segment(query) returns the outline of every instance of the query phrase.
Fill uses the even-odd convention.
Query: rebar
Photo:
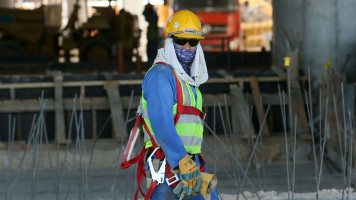
[[[319,100],[319,104],[320,108],[319,109],[319,152],[323,151],[322,150],[322,91],[320,87]]]
[[[244,177],[242,181],[241,182],[241,189],[243,186],[244,182],[247,175],[248,170],[250,165],[252,161],[252,158],[255,157],[256,147],[259,141],[262,136],[262,132],[263,126],[266,120],[266,118],[268,114],[270,107],[270,105],[268,105],[266,112],[266,113],[262,122],[262,126],[260,128],[258,135],[256,139],[256,143],[253,146],[252,152],[249,159],[246,169],[244,173]],[[258,198],[260,199],[259,196]]]
[[[120,157],[123,146],[125,134],[123,132],[121,139],[120,147],[119,148],[117,160],[115,169],[115,173],[113,183],[111,187],[112,198],[115,200],[117,199],[116,190],[116,184],[117,180],[118,172],[120,165],[120,161],[121,161]],[[132,90],[131,94],[129,108],[130,110],[132,100],[133,98],[133,94],[134,92]],[[126,127],[127,121],[125,123],[125,129],[126,131]],[[129,115],[127,115],[126,119],[128,119],[128,117]],[[129,112],[127,113],[129,114]]]
[[[291,139],[293,136],[293,122],[292,103],[291,90],[290,77],[290,69],[288,66],[287,71],[287,78],[288,90],[288,94],[289,110],[289,115],[290,125],[290,129]]]
[[[226,96],[224,93],[224,98],[225,108],[226,116],[229,130],[231,143],[232,152],[233,152],[235,157],[237,157],[236,154],[236,150],[235,152],[233,137],[231,125],[228,108],[227,105],[228,105],[227,103]],[[237,176],[239,182],[240,180],[240,175],[238,170],[235,171],[237,171]],[[237,165],[235,162],[235,165],[236,169],[237,169]]]
[[[344,167],[345,169],[344,170],[346,173],[346,158],[347,146],[347,142],[346,138],[347,134],[346,129],[347,128],[346,125],[346,118],[345,109],[344,92],[343,83],[341,83],[341,89],[342,103],[343,117],[344,137],[344,154],[345,152]],[[344,187],[345,188],[347,183],[345,178]],[[343,189],[342,198],[343,199],[344,197],[344,191]]]
[[[84,123],[83,106],[83,98],[81,95],[80,100],[80,107],[81,111],[80,116],[82,120],[81,121],[80,127],[81,129],[81,138],[84,161],[83,162],[84,166],[82,170],[83,170],[84,186],[85,195],[84,193],[85,200],[89,198],[89,193],[88,176],[88,170],[86,162],[86,149],[84,129]]]
[[[127,130],[127,122],[129,117],[131,106],[132,101],[133,97],[134,91],[132,90],[130,98],[130,101],[128,111],[126,117],[125,128],[124,126],[125,133]],[[132,171],[132,169],[130,168],[128,173],[126,173],[126,180],[128,180],[130,175],[131,175]],[[127,199],[127,195],[128,189],[127,190],[128,184],[125,184],[125,200]],[[134,147],[137,149],[136,147],[138,146]]]
[[[213,142],[214,146],[213,150],[214,154],[213,153],[214,158],[213,169],[214,174],[216,174],[216,163],[215,165],[216,161],[216,140],[214,136],[213,138]],[[214,100],[213,115],[213,130],[215,134],[216,132],[216,103]]]
[[[261,135],[260,142],[260,149],[261,157],[262,171],[263,181],[264,191],[266,191],[265,178],[265,171],[264,158],[263,141],[263,135]],[[261,116],[263,104],[262,106],[262,96],[260,96],[260,112],[259,119],[260,117],[259,123],[260,121],[260,127],[262,126],[261,121],[261,117],[263,116]],[[260,181],[259,174],[259,172],[257,172],[258,177],[258,181]],[[261,185],[260,188],[261,190]],[[259,183],[260,185],[260,182]]]
[[[59,193],[60,177],[60,161],[59,157],[60,153],[60,139],[58,138],[61,138],[61,131],[58,131],[57,144],[57,149],[56,162],[57,166],[56,173],[56,181],[57,179],[55,192],[56,198],[56,200],[57,200],[61,199],[59,197]],[[58,112],[57,118],[58,122],[57,124],[59,124],[60,116]]]
[[[9,191],[10,184],[10,180],[12,177],[12,162],[13,150],[14,138],[15,132],[16,118],[14,118],[14,121],[12,125],[11,120],[11,115],[10,113],[8,120],[9,118],[8,131],[8,158],[7,175],[7,188]],[[8,193],[5,194],[5,199],[8,199]]]
[[[72,134],[72,130],[73,126],[74,118],[76,111],[76,105],[77,97],[75,94],[75,97],[73,99],[73,105],[72,110],[71,117],[69,125],[68,134],[67,138],[65,151],[64,156],[61,173],[60,174],[59,182],[58,186],[57,191],[56,191],[59,198],[60,198],[60,194],[62,182],[64,177],[64,173],[67,156],[68,151],[69,147],[69,144],[71,140]],[[72,175],[71,178],[73,178]],[[67,194],[66,195],[67,197]]]
[[[333,96],[334,110],[336,119],[337,127],[337,132],[339,145],[341,161],[343,173],[343,178],[344,184],[346,181],[345,170],[345,166],[344,155],[341,140],[342,140],[341,137],[340,130],[339,119],[337,109],[335,94],[333,94]],[[344,192],[345,187],[342,187],[342,195]],[[343,200],[343,194],[342,196],[342,200]]]
[[[314,166],[315,179],[316,193],[316,199],[318,200],[319,192],[317,187],[318,183],[318,165],[316,152],[314,128],[313,117],[313,105],[311,93],[310,70],[310,68],[308,68],[308,88],[309,92],[308,93],[309,95],[306,94],[307,93],[305,90],[305,96],[307,106],[307,110],[309,121],[309,125],[311,133],[312,139],[313,156]],[[309,96],[309,101],[308,99]]]
[[[207,129],[215,136],[217,140],[222,146],[230,156],[233,155],[231,151],[228,148],[214,132],[212,132],[211,128],[204,122],[205,127],[207,127]],[[256,190],[251,181],[248,177],[240,163],[238,162],[237,158],[236,158],[232,156],[232,157],[235,161],[236,163],[237,161],[238,166],[243,173],[253,190],[256,194],[258,197],[259,199],[259,197]]]
[[[65,155],[65,158],[63,162],[63,171],[64,169],[64,165],[66,161],[66,154],[68,150],[69,140],[70,136],[71,138],[72,127],[73,123],[77,124],[76,108],[76,95],[73,104],[72,117],[70,121],[70,124],[68,138]],[[70,179],[72,179],[76,176],[75,175],[76,159],[78,146],[79,146],[79,141],[78,134],[77,132],[76,137],[74,151],[73,155],[72,168],[69,173],[70,177]],[[70,180],[66,190],[65,199],[66,200],[68,199],[71,186],[73,181],[71,180]],[[62,177],[63,179],[63,176]]]
[[[326,107],[325,120],[324,137],[323,142],[322,149],[320,153],[321,153],[320,160],[320,166],[319,170],[318,183],[317,188],[319,192],[320,188],[320,184],[322,172],[323,166],[323,161],[325,149],[326,143],[326,141],[327,137],[326,139],[327,133],[325,132],[329,129],[326,128],[327,120],[327,116],[328,98],[326,98]]]
[[[349,199],[350,195],[350,188],[352,176],[352,172],[353,154],[353,146],[354,134],[352,124],[353,124],[351,118],[352,120],[350,108],[348,111],[349,115],[350,131],[350,139],[349,154],[349,158],[348,175],[348,180],[347,195],[347,199]]]
[[[47,149],[48,157],[51,171],[52,170],[54,170],[52,161],[52,157],[50,151],[49,141],[48,138],[47,129],[45,121],[44,114],[42,114],[42,118],[41,119],[43,123],[42,129],[40,130],[43,130],[43,135],[44,135]],[[54,173],[51,175],[53,175],[55,183],[54,188],[54,190],[56,190],[59,180],[58,181],[59,177],[59,176]],[[58,196],[56,194],[56,199],[59,200]],[[60,133],[57,134],[60,135]],[[42,133],[41,136],[42,138]],[[58,162],[57,165],[58,167]],[[41,140],[42,142],[42,139]]]
[[[296,113],[294,118],[295,120],[294,125],[295,131],[294,129],[293,145],[293,164],[292,175],[293,173],[292,178],[292,200],[294,200],[295,186],[295,177],[296,165],[295,167],[296,161],[296,145],[297,129],[297,115]]]
[[[104,130],[106,127],[108,123],[112,117],[111,113],[108,118],[106,120],[103,126],[99,132],[99,133],[94,140],[94,141],[92,145],[91,150],[89,162],[87,170],[88,170],[88,174],[91,166],[91,165],[94,152],[94,151],[96,144],[98,141],[100,137],[104,131]]]
[[[286,166],[287,178],[288,196],[288,200],[290,199],[290,195],[289,193],[290,189],[289,170],[289,160],[290,162],[289,155],[289,151],[288,138],[286,121],[286,117],[285,102],[285,95],[283,90],[283,96],[281,93],[280,86],[278,83],[278,88],[279,94],[281,111],[282,117],[285,142],[286,160]]]
[[[226,143],[228,146],[228,142],[227,133],[224,121],[225,121],[223,116],[221,107],[220,103],[218,103],[220,114],[221,119],[222,123],[223,129],[224,134]],[[238,183],[238,182],[235,171],[234,167],[231,164],[231,169],[229,169],[233,172],[233,176],[236,183]],[[236,157],[235,154],[235,152],[232,152],[232,155],[229,155],[230,164],[231,163],[233,163],[232,160],[231,156]],[[230,150],[233,151],[233,149]],[[238,170],[238,168],[235,169]]]
[[[211,151],[208,145],[203,141],[203,143],[204,147],[208,150],[211,155],[213,155],[217,162],[221,167],[224,171],[225,173],[232,182],[236,188],[237,192],[240,194],[247,200],[247,198],[243,193],[241,190],[241,189],[238,185],[233,178],[234,177],[231,177],[228,171],[224,166],[217,156],[214,155]]]
[[[7,200],[11,200],[12,198],[14,188],[17,183],[18,180],[21,173],[24,160],[29,148],[30,143],[31,143],[34,138],[35,134],[35,130],[38,125],[38,123],[35,123],[36,116],[35,114],[31,125],[31,126],[28,139],[26,145],[26,149],[25,147],[24,153],[21,159],[17,170],[14,178],[13,179],[11,184],[7,191]]]
[[[33,145],[33,170],[31,196],[31,200],[34,200],[35,198],[37,186],[38,178],[38,174],[40,169],[41,155],[40,156],[42,149],[42,140],[43,126],[44,120],[43,122],[44,117],[43,117],[45,105],[46,105],[46,101],[44,101],[44,93],[42,90],[42,94],[40,100],[39,98],[40,108],[40,113],[38,119],[38,124],[39,124],[36,131],[34,132],[36,133]],[[37,157],[37,145],[39,145],[38,160]]]
[[[253,155],[253,157],[255,164],[256,171],[258,179],[258,183],[259,181],[259,174],[258,163],[257,158],[255,153],[254,155],[252,151],[251,151],[251,155]],[[253,150],[255,147],[253,140],[253,136],[252,132],[249,131],[250,130],[249,127],[251,125],[248,125],[248,131],[251,133],[249,134],[250,136],[250,142],[252,149]],[[253,106],[251,106],[251,112],[250,110],[251,116],[252,117],[248,119],[252,120],[252,118]],[[260,188],[261,190],[261,187]]]

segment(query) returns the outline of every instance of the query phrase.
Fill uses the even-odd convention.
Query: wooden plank
[[[86,86],[82,85],[80,87],[80,96],[83,98],[85,98],[85,87]]]
[[[122,103],[119,92],[119,85],[114,81],[107,81],[107,82],[104,87],[104,89],[106,89],[110,107],[112,118],[113,124],[112,122],[114,134],[113,137],[118,139],[122,137],[126,138],[127,134],[125,129],[124,114],[123,110]],[[111,75],[106,73],[107,74],[104,74],[107,80],[112,80],[112,76]]]
[[[15,89],[14,88],[10,88],[10,99],[13,100],[15,99]]]
[[[272,65],[271,70],[281,77],[285,79],[287,79],[287,75],[286,71],[281,68],[281,67],[274,65]]]
[[[54,87],[54,83],[49,82],[47,83],[10,83],[2,84],[0,85],[0,89],[4,89],[19,88],[43,88]]]
[[[25,100],[6,100],[0,101],[0,113],[23,112],[38,112],[40,109],[39,103],[37,99],[27,99]],[[95,105],[95,109],[100,110],[108,110],[109,108],[109,103],[106,97],[98,97],[96,98],[87,98],[82,100],[83,102],[83,110],[91,110]],[[73,107],[73,99],[71,98],[66,98],[68,99],[63,99],[63,109],[69,111],[71,111]],[[45,106],[44,111],[53,111],[55,110],[55,106],[54,99],[46,99],[47,101],[46,108]],[[128,98],[124,98],[126,99],[124,103],[126,109],[128,106],[129,102]],[[77,103],[77,107],[81,106],[80,105],[78,101]],[[137,103],[138,100],[133,101]],[[136,103],[132,105],[139,105]]]
[[[261,95],[259,87],[257,78],[253,76],[251,77],[250,78],[250,82],[254,99],[254,103],[256,108],[257,114],[261,125],[265,115],[265,111],[263,106],[261,108],[260,105],[260,97]],[[263,136],[270,136],[269,125],[268,127],[267,121],[266,121],[263,126],[262,131]],[[263,105],[263,103],[261,104]]]
[[[22,136],[22,118],[20,113],[17,113],[16,116],[16,124],[17,132],[17,136],[16,140],[20,140],[23,139]]]
[[[94,140],[97,136],[97,122],[96,111],[93,107],[92,112],[92,133]]]
[[[25,99],[23,100],[0,100],[0,113],[6,113],[29,112],[37,112],[40,110],[39,103],[37,99]],[[86,98],[82,100],[83,110],[91,110],[94,106],[96,110],[106,110],[110,109],[109,103],[107,97],[96,97],[94,98]],[[224,95],[220,95],[204,94],[204,106],[213,107],[213,102],[224,102]],[[264,97],[263,105],[280,105],[279,98],[279,94],[260,94]],[[71,111],[73,107],[73,98],[67,98],[63,100],[63,110],[67,111]],[[55,111],[54,100],[52,99],[46,99],[47,101],[46,108],[45,106],[44,111]],[[244,98],[248,105],[254,104],[254,99],[253,95],[246,93],[248,94],[244,94]],[[130,97],[121,97],[122,106],[125,110],[128,108],[130,101]],[[132,103],[131,108],[137,108],[139,104],[140,97],[134,97]],[[231,95],[226,95],[227,101],[232,103]],[[286,95],[286,103],[288,106],[288,98]],[[79,103],[77,103],[77,107],[80,107]]]
[[[243,94],[242,89],[239,88],[237,84],[230,84],[230,101],[229,105],[231,108],[231,112],[232,130],[235,135],[239,137],[245,138],[249,138],[250,132],[254,135],[254,129],[252,123],[252,122],[248,116],[248,107],[249,107],[244,98]],[[218,73],[225,78],[233,78],[230,74],[223,70],[219,70]],[[239,84],[243,85],[243,82],[240,81]]]
[[[307,119],[308,119],[306,114],[304,101],[299,82],[298,61],[298,54],[296,51],[292,51],[287,53],[287,56],[291,57],[292,62],[290,63],[292,64],[289,68],[289,80],[291,93],[292,105],[292,115],[297,114],[297,118],[298,122],[297,127],[297,132],[299,136],[304,137],[308,137],[309,133],[309,124]]]
[[[211,78],[205,83],[231,83],[246,82],[250,82],[250,78],[249,77],[246,77],[242,78]],[[279,82],[286,81],[287,79],[282,77],[278,77],[272,76],[274,77],[256,77],[257,81],[260,82]],[[304,76],[299,78],[300,81],[307,81],[308,79],[308,77]]]
[[[52,82],[45,82],[43,83],[5,83],[0,85],[0,89],[21,88],[42,88],[55,87],[55,84]],[[104,86],[106,82],[107,81],[73,81],[69,82],[63,82],[62,85],[63,87],[90,86]],[[248,82],[250,81],[249,77],[245,77],[243,78],[211,78],[207,81],[208,85],[210,83],[238,83],[240,84],[244,82]],[[142,84],[143,80],[139,79],[140,80],[111,80],[117,84],[122,85],[138,85]],[[286,81],[286,79],[281,77],[257,77],[257,81],[260,82],[277,82]],[[304,76],[299,78],[300,81],[307,81],[309,77],[305,76]]]
[[[231,114],[233,130],[234,134],[238,135],[239,137],[248,138],[250,134],[254,134],[255,133],[253,125],[248,114],[249,107],[245,100],[242,90],[236,85],[234,84],[230,86],[231,101],[230,104],[232,112]]]
[[[65,129],[64,117],[63,102],[63,89],[62,84],[63,80],[63,76],[59,75],[55,75],[53,78],[55,83],[55,101],[54,99],[55,106],[54,104],[55,112],[55,139],[61,143],[65,143],[66,142]]]

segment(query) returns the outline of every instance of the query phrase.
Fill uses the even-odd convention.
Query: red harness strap
[[[177,113],[186,114],[195,115],[199,116],[203,121],[205,117],[205,113],[202,112],[198,109],[194,107],[190,106],[188,106],[178,105],[177,108]]]
[[[140,187],[141,184],[144,176],[147,176],[145,175],[144,164],[144,158],[146,154],[147,150],[144,145],[140,153],[135,157],[127,161],[124,161],[122,162],[120,167],[123,169],[125,169],[137,163],[138,163],[137,174],[137,178],[138,188],[135,193],[134,198],[136,200],[138,199],[138,190],[144,196],[145,196],[141,188]],[[136,124],[134,128],[138,128],[143,120],[141,116],[138,116],[136,119]]]
[[[181,105],[183,105],[183,100],[182,87],[178,78],[176,74],[172,68],[167,64],[163,62],[158,62],[155,64],[161,64],[166,66],[170,69],[171,69],[175,77],[177,89],[177,108]],[[174,122],[176,125],[178,121],[180,117],[180,116],[182,113],[177,111],[177,113],[174,120]]]
[[[151,197],[155,189],[158,185],[158,182],[154,181],[153,181],[150,186],[148,190],[147,191],[146,195],[144,196],[144,200],[149,200]]]

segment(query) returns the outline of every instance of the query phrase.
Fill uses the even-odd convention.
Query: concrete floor
[[[79,196],[85,194],[83,187],[83,181],[86,182],[82,175],[84,171],[79,169],[81,156],[78,152],[75,157],[73,148],[74,144],[70,145],[67,154],[66,162],[62,176],[62,172],[64,160],[65,146],[61,146],[58,153],[55,144],[50,146],[51,161],[54,169],[50,170],[48,151],[43,147],[37,158],[41,158],[40,170],[35,174],[33,168],[33,159],[34,151],[30,148],[25,157],[21,173],[17,175],[19,164],[24,152],[24,146],[19,145],[15,145],[12,155],[12,171],[7,171],[8,161],[8,156],[7,147],[0,148],[0,199],[5,199],[12,181],[18,176],[18,181],[13,187],[13,191],[12,200],[19,200],[30,199],[41,200],[56,199],[60,200],[65,199],[87,199]],[[265,156],[269,155],[280,161],[272,159],[266,159],[265,170],[265,177],[263,177],[263,171],[259,163],[259,176],[253,163],[248,171],[248,176],[252,183],[254,190],[250,184],[246,179],[241,187],[240,183],[243,178],[242,170],[239,170],[240,181],[237,188],[234,178],[234,172],[237,180],[238,176],[236,166],[224,148],[220,145],[216,145],[216,162],[210,155],[213,149],[213,142],[207,138],[202,150],[210,173],[215,172],[218,178],[218,190],[224,199],[235,199],[239,191],[247,191],[251,192],[264,190],[279,193],[288,191],[286,165],[282,158],[285,157],[282,142],[276,139],[269,141],[264,139]],[[124,170],[119,168],[117,171],[116,181],[116,187],[113,187],[116,171],[117,158],[122,158],[118,155],[120,144],[118,141],[110,140],[99,140],[94,149],[92,149],[92,140],[86,140],[86,164],[88,165],[90,158],[91,151],[94,150],[92,160],[91,167],[87,174],[88,192],[88,199],[93,200],[126,199],[132,199],[137,187],[136,178],[136,168],[132,167]],[[316,184],[313,161],[299,161],[296,163],[295,186],[295,193],[316,192]],[[341,189],[343,185],[343,177],[340,173],[329,171],[324,163],[320,185],[320,190],[325,189]],[[246,158],[251,154],[244,142],[239,141],[235,147],[236,155],[238,160],[245,170],[247,165]],[[60,170],[57,170],[57,155],[60,165]],[[72,169],[74,159],[76,164],[75,170]],[[59,181],[61,184],[60,190],[57,191]],[[145,188],[145,183],[144,181],[141,188]],[[61,182],[58,177],[64,177]],[[138,143],[136,147],[142,147]],[[34,181],[34,177],[37,177],[37,181]],[[121,147],[121,154],[124,147]]]
[[[37,172],[38,177],[37,182],[32,181],[34,175],[32,170],[26,170],[21,172],[20,177],[14,188],[12,199],[17,200],[30,199],[33,195],[34,186],[36,185],[34,199],[41,200],[56,199],[58,193],[60,195],[58,199],[64,199],[68,193],[68,199],[80,199],[80,194],[86,193],[81,186],[83,181],[80,169],[74,171],[70,170],[65,171],[63,178],[62,185],[59,193],[56,192],[57,178],[57,171],[45,170],[41,170]],[[93,169],[88,172],[89,200],[132,199],[137,186],[134,174],[135,168],[123,170],[119,168],[115,193],[110,190],[114,182],[115,172],[114,168],[106,169]],[[265,165],[265,177],[262,176],[262,171],[260,171],[260,185],[256,171],[252,169],[248,171],[248,176],[257,191],[264,190],[264,185],[267,191],[286,192],[288,189],[286,175],[286,167],[284,163],[274,163]],[[316,192],[316,188],[313,163],[309,162],[305,162],[296,164],[295,189],[296,193]],[[217,168],[216,172],[219,181],[218,190],[220,194],[237,194],[237,190],[233,182],[221,168]],[[333,188],[340,189],[342,185],[342,174],[332,174],[325,168],[323,172],[320,189],[329,189]],[[0,194],[1,198],[5,197],[8,188],[7,181],[7,170],[0,170]],[[242,188],[243,191],[248,191],[253,192],[252,188],[246,180]],[[11,174],[14,178],[16,172],[12,170]],[[232,175],[230,169],[226,169],[230,171],[229,175]],[[240,173],[240,179],[244,178]],[[144,189],[145,183],[142,184]]]

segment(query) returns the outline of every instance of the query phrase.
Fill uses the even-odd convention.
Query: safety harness
[[[137,200],[138,198],[138,190],[141,193],[145,200],[149,200],[157,185],[164,182],[164,175],[166,176],[166,180],[167,184],[174,188],[178,185],[180,181],[176,174],[172,173],[170,165],[166,161],[164,153],[161,148],[157,145],[147,125],[140,114],[136,119],[135,127],[132,128],[129,141],[122,159],[121,168],[125,169],[137,163],[138,163],[137,174],[137,178],[138,188],[134,195],[134,199]],[[172,67],[167,64],[163,62],[159,62],[155,64],[161,64],[169,67],[172,71],[175,76],[176,83],[177,87],[177,114],[175,115],[174,122],[176,126],[181,114],[187,114],[199,116],[203,121],[206,115],[198,109],[194,107],[190,106],[183,106],[183,100],[182,87],[177,76]],[[129,160],[127,160],[130,156],[131,151],[127,149],[132,149],[137,137],[139,130],[139,126],[143,121],[143,127],[149,136],[153,146],[147,149],[146,149],[144,145],[140,153],[135,157]],[[146,195],[141,189],[141,184],[144,176],[146,178],[145,169],[145,162],[144,160],[147,150],[151,155],[147,160],[149,164],[151,172],[155,177],[152,176],[152,183],[148,189]],[[160,168],[158,172],[154,172],[151,161],[151,156],[155,155],[156,158],[163,161]],[[201,155],[196,155],[199,157],[200,167],[200,171],[204,173],[206,165]]]

